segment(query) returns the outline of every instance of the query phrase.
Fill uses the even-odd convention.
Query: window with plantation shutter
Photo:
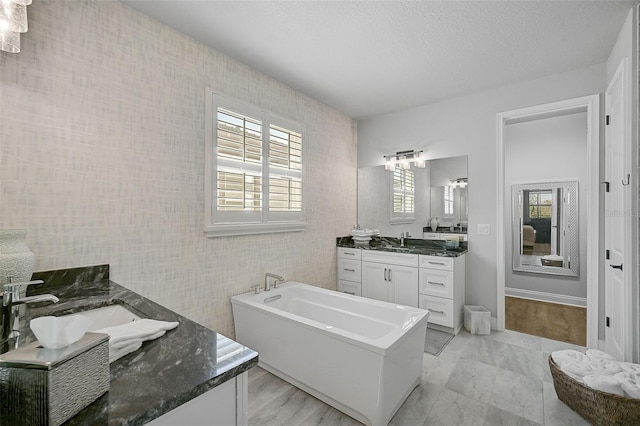
[[[209,237],[279,232],[298,231],[305,229],[303,197],[303,134],[301,125],[251,105],[207,90],[207,101],[206,157],[205,166],[205,231]]]
[[[449,185],[444,185],[443,196],[444,217],[453,217],[454,213],[454,188]]]
[[[408,169],[396,168],[391,175],[391,223],[407,223],[415,220],[415,173]]]

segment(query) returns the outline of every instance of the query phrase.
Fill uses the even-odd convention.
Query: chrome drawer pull
[[[355,255],[355,253],[347,252],[343,253],[346,255],[356,256]]]
[[[352,295],[355,295],[355,292],[350,292],[345,290],[344,293]]]
[[[444,315],[445,313],[444,311],[440,311],[436,310],[428,309],[430,313],[431,312],[436,313]]]
[[[445,263],[441,262],[438,262],[428,261],[429,264],[438,265],[445,266]]]
[[[439,282],[428,281],[427,280],[428,284],[434,285],[438,285],[443,286],[446,284]]]
[[[351,269],[343,268],[345,272],[346,271],[351,272],[355,272],[355,269]]]

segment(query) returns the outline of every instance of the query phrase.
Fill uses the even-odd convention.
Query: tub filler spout
[[[278,284],[285,281],[285,279],[281,276],[272,273],[267,272],[265,275],[264,291],[270,291],[271,287],[271,282],[270,278],[274,278],[274,288],[277,288]]]

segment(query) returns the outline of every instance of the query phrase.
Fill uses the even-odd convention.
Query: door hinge
[[[605,258],[606,260],[610,260],[610,251],[611,250],[607,249],[605,251]]]
[[[600,183],[603,183],[605,186],[605,192],[610,192],[610,183],[607,181],[604,181]]]
[[[606,317],[606,327],[610,327],[610,317]]]
[[[605,120],[605,125],[609,125],[610,123],[610,115],[606,115]]]

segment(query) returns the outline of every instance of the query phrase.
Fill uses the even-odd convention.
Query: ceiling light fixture
[[[458,179],[454,179],[450,180],[450,186],[454,188],[464,188],[466,187],[468,183],[468,179],[466,178],[456,178]]]
[[[24,33],[28,30],[27,13],[27,6],[31,4],[32,0],[0,0],[0,50],[12,53],[16,53],[20,52],[20,33]]]

